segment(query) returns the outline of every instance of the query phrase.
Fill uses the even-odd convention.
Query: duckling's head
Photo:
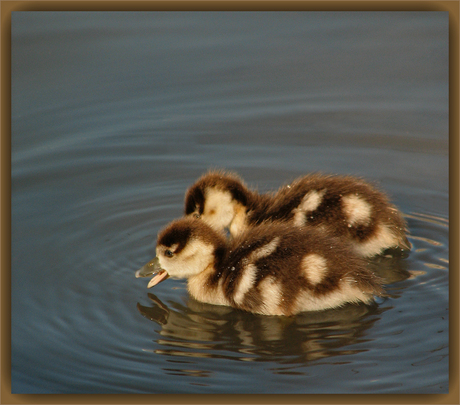
[[[251,193],[240,178],[236,175],[231,173],[220,171],[211,171],[204,175],[193,185],[187,190],[185,198],[185,215],[201,219],[216,230],[221,232],[228,227],[233,235],[231,227],[236,228],[234,233],[239,233],[241,225],[244,220]]]
[[[221,258],[225,249],[226,242],[223,236],[215,231],[209,226],[203,222],[190,218],[184,218],[172,222],[169,225],[159,232],[156,247],[156,257],[136,272],[136,277],[146,277],[155,274],[148,284],[148,288],[152,287],[169,277],[176,278],[188,278],[198,274],[205,270]]]

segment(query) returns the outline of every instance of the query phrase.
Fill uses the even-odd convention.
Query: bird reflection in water
[[[137,308],[143,316],[161,326],[160,334],[162,338],[154,340],[155,348],[143,350],[167,356],[213,358],[229,359],[243,361],[269,361],[293,365],[330,357],[357,353],[365,349],[350,346],[367,341],[366,332],[378,320],[383,312],[392,308],[374,303],[370,305],[361,305],[350,304],[337,309],[302,313],[292,317],[256,315],[228,307],[211,305],[199,302],[189,297],[185,305],[173,300],[168,304],[163,303],[156,295],[149,293],[150,306],[145,306],[138,303]],[[384,278],[386,283],[391,285],[414,276],[406,268],[406,261],[392,256],[383,256],[369,263],[370,268]],[[401,288],[389,289],[389,298],[398,298]]]

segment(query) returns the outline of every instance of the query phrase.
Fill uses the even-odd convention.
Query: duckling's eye
[[[173,256],[173,252],[171,250],[167,249],[168,250],[165,250],[164,254],[166,255],[164,256],[171,257]]]
[[[196,213],[193,214],[194,218],[199,219],[200,218],[200,214]]]

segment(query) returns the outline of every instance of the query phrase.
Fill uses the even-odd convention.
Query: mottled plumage
[[[188,279],[188,289],[191,295],[199,301],[217,305],[225,305],[255,313],[269,315],[291,315],[304,311],[312,311],[338,307],[347,303],[370,302],[374,296],[383,295],[380,279],[367,269],[365,260],[357,255],[349,244],[310,227],[293,227],[287,223],[275,222],[255,226],[228,241],[222,233],[215,231],[203,221],[187,218],[174,221],[157,235],[156,258],[136,273],[138,277],[158,273],[149,283],[150,288],[168,277]]]
[[[351,242],[357,253],[365,257],[377,255],[388,249],[410,250],[411,246],[406,236],[406,224],[401,214],[389,201],[385,194],[361,179],[350,176],[340,176],[313,174],[302,177],[272,193],[260,194],[248,188],[238,176],[221,171],[211,171],[203,176],[187,190],[185,198],[185,215],[201,218],[219,232],[227,228],[233,237],[254,225],[275,221],[286,222],[299,227],[307,224],[320,229],[324,229],[336,236]]]

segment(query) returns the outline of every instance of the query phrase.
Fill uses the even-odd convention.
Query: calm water
[[[12,19],[12,393],[448,393],[449,330],[448,155],[448,12],[372,13],[89,13],[15,12]],[[300,175],[316,171],[364,176],[386,190],[407,217],[413,250],[407,259],[387,257],[376,259],[371,266],[385,278],[390,296],[370,306],[360,305],[290,317],[255,316],[228,308],[202,304],[189,298],[184,281],[169,280],[148,291],[146,279],[134,279],[134,272],[153,255],[157,231],[182,213],[184,190],[211,166],[236,170],[250,185],[267,192]]]

